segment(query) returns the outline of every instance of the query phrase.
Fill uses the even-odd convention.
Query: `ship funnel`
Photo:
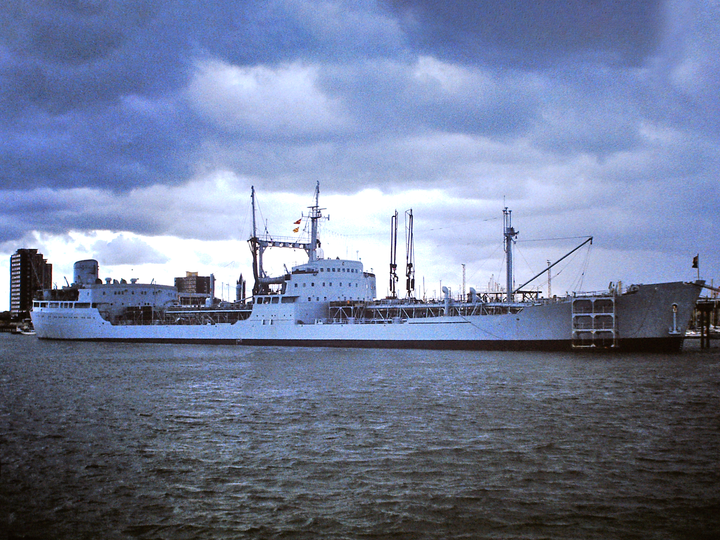
[[[444,315],[447,316],[449,315],[450,298],[449,293],[450,295],[449,290],[446,286],[441,286],[441,290],[444,296]]]
[[[95,283],[98,278],[99,268],[98,260],[88,259],[75,262],[74,265],[74,272],[73,283],[77,286],[91,285]]]

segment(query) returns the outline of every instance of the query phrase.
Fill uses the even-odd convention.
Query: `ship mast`
[[[397,209],[391,219],[391,231],[390,254],[390,275],[389,279],[390,291],[390,298],[396,298],[396,284],[398,280],[397,271],[397,238],[398,216]]]
[[[314,197],[314,205],[310,207],[311,235],[310,242],[304,242],[288,239],[273,239],[266,231],[262,238],[258,238],[256,219],[256,199],[254,185],[251,189],[252,211],[252,236],[249,240],[253,259],[253,275],[255,282],[253,288],[253,295],[269,293],[269,285],[282,285],[285,277],[268,277],[263,268],[263,254],[266,249],[272,247],[298,249],[302,249],[308,254],[308,262],[313,262],[317,260],[317,249],[320,243],[318,236],[318,221],[323,217],[319,205],[319,182],[317,182]]]
[[[414,243],[413,220],[412,208],[405,212],[406,230],[406,289],[408,298],[413,298],[413,293],[415,289],[415,268]]]
[[[310,245],[306,249],[308,256],[308,262],[313,262],[317,260],[318,234],[318,222],[321,217],[321,210],[319,207],[319,180],[316,185],[314,197],[314,206],[310,207],[311,233]]]
[[[256,223],[256,209],[255,190],[253,185],[251,188],[252,216],[252,236],[249,241],[251,247],[253,263],[253,276],[254,280],[253,291],[253,295],[260,294],[260,282],[259,278],[262,271],[262,253],[259,240],[257,236]]]
[[[511,211],[506,206],[503,211],[504,221],[504,248],[506,255],[506,281],[507,301],[509,303],[514,301],[513,286],[512,250],[512,245],[516,238],[519,231],[515,231],[511,224]]]

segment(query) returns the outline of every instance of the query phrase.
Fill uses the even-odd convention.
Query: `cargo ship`
[[[648,351],[673,352],[681,349],[694,306],[705,282],[674,282],[623,286],[611,284],[606,291],[543,298],[538,291],[514,287],[512,271],[513,245],[518,234],[512,226],[510,209],[503,209],[503,229],[506,269],[506,288],[502,291],[480,293],[472,289],[460,298],[452,298],[447,288],[442,288],[443,297],[429,302],[414,297],[414,266],[412,238],[407,238],[406,298],[397,297],[397,212],[391,221],[390,295],[378,300],[375,274],[367,271],[360,260],[324,258],[317,227],[322,217],[318,183],[308,217],[309,237],[303,241],[257,234],[255,190],[251,192],[253,231],[249,243],[253,258],[253,289],[246,298],[243,284],[239,280],[237,302],[209,301],[203,306],[183,306],[178,300],[178,291],[174,286],[99,278],[99,265],[94,259],[75,263],[73,283],[67,287],[45,291],[34,303],[31,316],[38,339],[134,342],[220,344],[263,346],[562,351]],[[277,276],[268,276],[263,267],[263,254],[270,248],[304,249],[308,260]],[[552,268],[560,259],[532,279]]]

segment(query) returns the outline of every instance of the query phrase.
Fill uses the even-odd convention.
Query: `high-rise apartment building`
[[[176,277],[174,280],[175,286],[178,290],[178,292],[185,293],[193,293],[210,295],[211,291],[211,277],[199,276],[197,272],[191,272],[187,271],[185,277]]]
[[[10,308],[11,316],[18,316],[29,312],[32,307],[32,301],[37,291],[52,288],[52,267],[36,249],[24,249],[19,249],[11,257],[10,271],[11,275],[10,300]]]
[[[208,299],[212,300],[214,293],[214,276],[199,276],[197,272],[186,272],[186,277],[175,277],[174,284],[178,291],[178,299],[180,304],[186,306],[198,306],[205,305]]]

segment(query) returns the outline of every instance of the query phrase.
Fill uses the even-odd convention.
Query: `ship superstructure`
[[[97,262],[92,260],[76,262],[73,286],[45,292],[45,297],[34,302],[32,317],[38,338],[50,339],[300,346],[395,348],[526,350],[679,350],[703,282],[680,282],[610,287],[605,291],[593,294],[576,293],[560,298],[542,298],[537,291],[523,291],[525,284],[515,289],[512,274],[512,247],[518,233],[512,226],[510,210],[504,209],[504,237],[507,267],[506,291],[479,293],[473,289],[460,300],[453,299],[444,286],[442,300],[422,301],[414,298],[414,254],[412,246],[412,212],[406,232],[408,247],[406,278],[407,298],[401,299],[395,293],[397,232],[391,238],[390,297],[377,300],[376,275],[365,270],[361,261],[324,257],[317,227],[322,217],[317,184],[309,216],[309,240],[302,241],[257,234],[254,189],[251,194],[253,210],[253,231],[249,243],[252,252],[254,284],[251,297],[243,298],[244,283],[238,283],[238,302],[215,302],[203,307],[178,305],[176,288],[162,285],[99,279]],[[263,266],[263,255],[268,248],[304,249],[308,260],[279,276],[268,276]],[[392,224],[397,229],[397,213]]]

